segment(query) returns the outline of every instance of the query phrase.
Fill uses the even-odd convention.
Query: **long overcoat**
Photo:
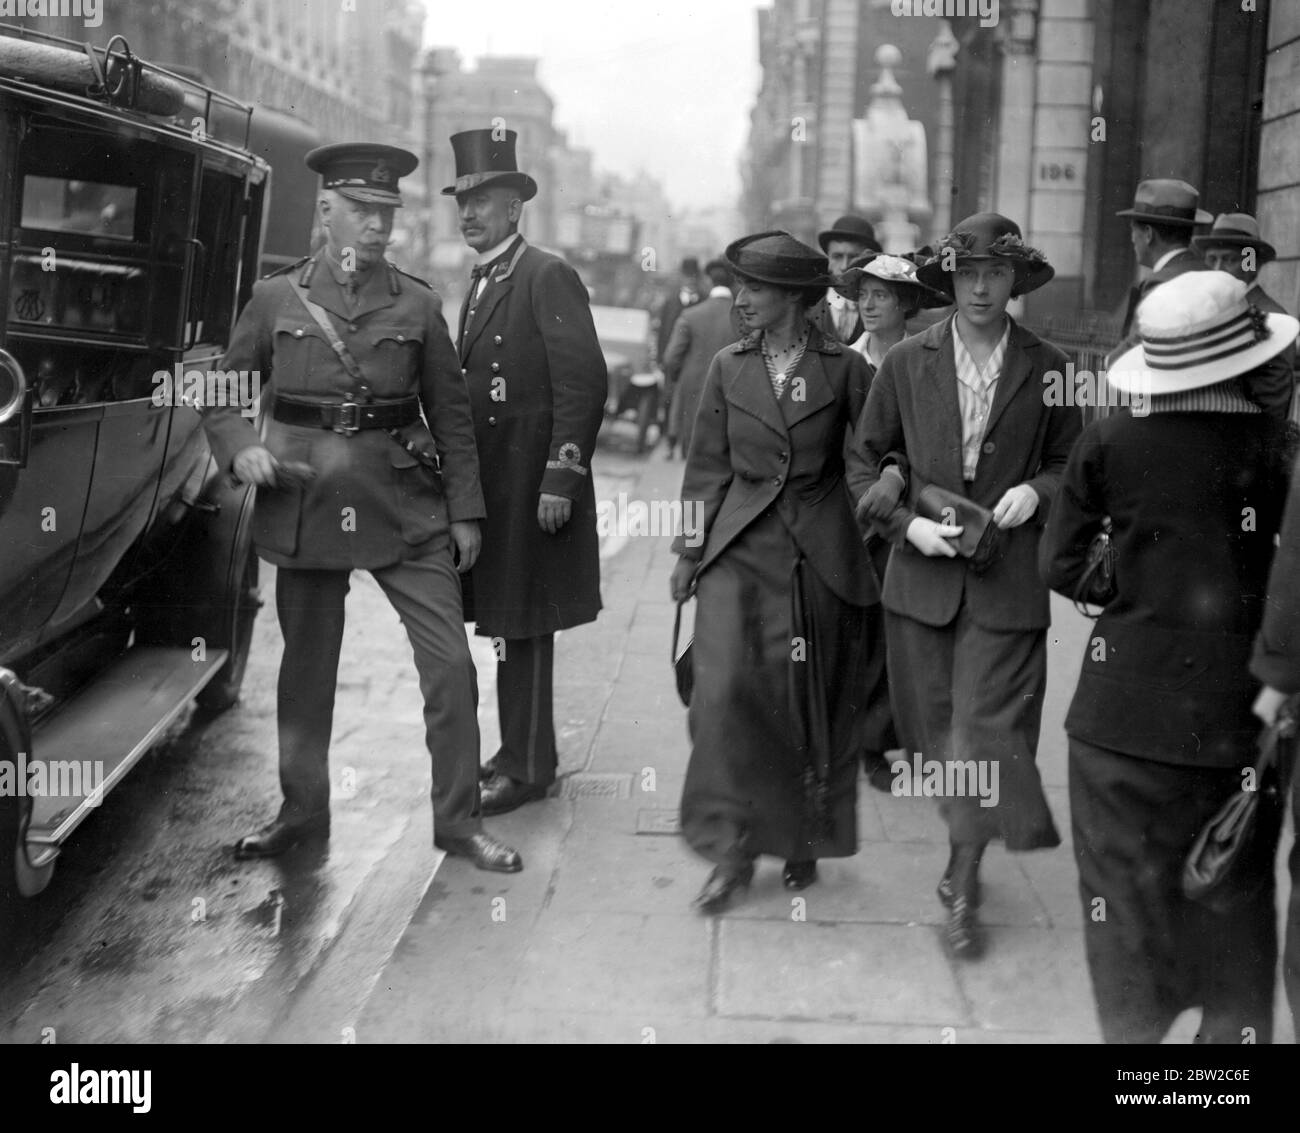
[[[419,554],[422,545],[447,531],[450,521],[482,519],[484,510],[469,399],[437,295],[424,283],[385,263],[365,275],[353,310],[327,264],[317,257],[259,281],[238,320],[220,368],[258,374],[262,394],[341,404],[354,395],[356,385],[298,295],[325,307],[336,331],[366,376],[373,398],[383,400],[418,395],[432,438],[421,424],[402,430],[423,449],[435,448],[441,459],[441,481],[382,429],[365,429],[350,435],[268,419],[265,444],[278,459],[310,464],[317,476],[307,485],[258,491],[253,534],[258,555],[279,566],[307,569],[378,569]],[[252,422],[231,405],[206,407],[203,423],[219,467],[228,470],[240,449],[262,443]]]
[[[478,633],[512,639],[541,636],[594,620],[600,608],[598,541],[592,459],[607,397],[607,369],[592,318],[587,291],[572,266],[518,239],[482,294],[460,337],[460,358],[471,401],[487,511],[480,559],[467,578],[463,576],[466,621],[476,621]],[[571,518],[555,535],[545,533],[538,524],[538,501],[542,491],[572,500]]]

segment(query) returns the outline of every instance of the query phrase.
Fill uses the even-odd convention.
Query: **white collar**
[[[1178,247],[1171,250],[1160,257],[1152,266],[1152,273],[1159,272],[1167,263],[1186,249],[1182,247]]]
[[[722,297],[733,298],[730,288],[722,285],[714,285],[711,289],[707,298]]]
[[[855,302],[846,298],[833,288],[827,289],[827,300],[830,307],[835,310],[841,310],[853,305],[855,306]]]
[[[475,262],[477,266],[483,266],[500,256],[517,237],[519,233],[515,232],[510,234],[502,241],[495,246],[477,255]]]

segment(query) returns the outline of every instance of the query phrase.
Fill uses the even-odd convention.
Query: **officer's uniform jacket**
[[[520,237],[498,258],[481,296],[466,295],[467,315],[459,355],[472,405],[487,510],[482,552],[464,587],[465,618],[476,622],[478,632],[508,638],[537,637],[594,620],[599,610],[599,551],[591,464],[608,390],[607,369],[592,318],[587,291],[575,271],[561,259],[531,247]],[[553,536],[541,530],[537,517],[540,492],[564,496],[573,502],[570,521]]]
[[[383,262],[364,276],[353,309],[324,252],[258,282],[235,328],[221,369],[259,371],[267,419],[265,445],[280,460],[307,462],[317,477],[303,487],[284,487],[258,492],[254,536],[257,554],[276,565],[309,569],[378,569],[418,555],[431,538],[446,533],[450,522],[482,519],[485,515],[469,399],[438,299],[425,283]],[[381,428],[347,434],[272,420],[267,394],[333,403],[355,400],[356,384],[295,292],[326,309],[336,331],[364,373],[375,402],[418,395],[426,423],[403,427],[402,434],[426,452],[435,448],[442,462],[440,478]],[[218,465],[228,471],[237,452],[260,441],[254,426],[236,407],[209,407],[203,420]]]

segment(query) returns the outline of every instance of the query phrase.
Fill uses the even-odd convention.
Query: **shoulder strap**
[[[340,337],[329,318],[328,314],[323,307],[307,299],[299,289],[291,284],[291,290],[315,322],[319,325],[347,373],[358,386],[357,392],[362,395],[368,395],[368,389],[364,373],[356,360]]]

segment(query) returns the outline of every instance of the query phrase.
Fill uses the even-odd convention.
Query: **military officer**
[[[601,606],[592,459],[607,394],[608,376],[585,288],[574,269],[559,258],[531,247],[517,231],[524,202],[536,195],[537,183],[516,167],[514,131],[481,128],[452,136],[457,181],[442,192],[455,197],[463,237],[477,257],[461,314],[459,348],[472,405],[487,509],[481,558],[465,576],[465,618],[477,622],[477,633],[496,638],[501,748],[485,767],[483,813],[503,813],[544,796],[556,776],[557,758],[552,707],[553,633],[594,620]]]
[[[327,241],[322,251],[258,283],[233,332],[222,367],[258,372],[275,399],[264,442],[236,408],[211,408],[203,420],[217,461],[238,479],[258,486],[254,540],[259,555],[276,566],[276,604],[283,640],[277,702],[282,805],[275,821],[237,843],[240,857],[273,856],[308,838],[323,838],[329,831],[328,749],[350,571],[369,570],[399,614],[412,647],[424,702],[425,739],[433,761],[434,845],[486,869],[510,873],[523,867],[518,853],[483,831],[477,772],[479,753],[476,678],[464,628],[457,570],[468,571],[477,560],[484,509],[469,400],[437,297],[424,282],[400,272],[383,257],[401,197],[397,181],[418,165],[414,154],[386,145],[353,143],[324,146],[307,154],[307,165],[322,176],[317,213]]]

